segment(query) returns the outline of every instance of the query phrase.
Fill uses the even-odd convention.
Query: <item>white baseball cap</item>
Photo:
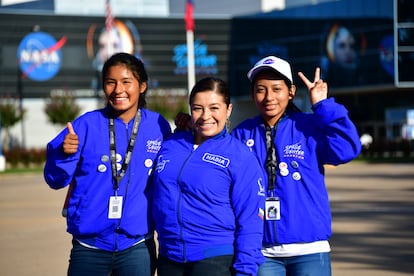
[[[252,81],[255,75],[264,69],[272,69],[279,73],[286,78],[292,83],[293,83],[292,73],[290,64],[286,61],[277,57],[273,56],[267,56],[256,63],[252,69],[247,73],[247,77]]]

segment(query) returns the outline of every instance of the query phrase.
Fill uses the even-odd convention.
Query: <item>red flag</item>
[[[108,32],[112,30],[114,22],[114,17],[113,17],[111,8],[110,4],[110,0],[106,0],[106,14],[105,23],[106,29]]]
[[[186,31],[194,31],[194,26],[193,9],[193,1],[191,0],[186,0],[185,15],[185,21]]]

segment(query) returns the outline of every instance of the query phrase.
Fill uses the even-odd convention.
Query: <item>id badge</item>
[[[122,209],[123,197],[121,196],[111,196],[109,201],[109,205],[108,218],[111,219],[117,219],[121,218],[122,214]]]
[[[280,202],[278,197],[267,197],[265,203],[265,214],[266,220],[280,220]]]

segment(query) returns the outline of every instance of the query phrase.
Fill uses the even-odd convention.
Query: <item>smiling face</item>
[[[227,106],[223,95],[217,93],[211,90],[197,92],[194,96],[190,105],[191,109],[191,113],[193,128],[195,131],[196,140],[196,144],[200,144],[207,139],[216,135],[220,133],[225,127],[227,119],[230,115],[232,110],[232,105]]]
[[[294,97],[296,90],[293,84],[290,89],[285,81],[276,73],[270,70],[264,70],[255,76],[252,88],[252,98],[263,119],[271,126],[275,125],[285,111],[290,100]]]
[[[108,102],[112,107],[116,116],[118,116],[125,122],[129,122],[134,117],[139,105],[139,98],[140,94],[145,92],[147,86],[146,82],[140,82],[134,74],[130,71],[126,65],[120,64],[109,67],[104,80],[104,92]]]

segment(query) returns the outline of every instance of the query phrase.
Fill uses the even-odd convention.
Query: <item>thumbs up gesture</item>
[[[66,154],[71,154],[76,153],[78,149],[79,141],[78,137],[74,130],[72,125],[71,122],[68,122],[67,125],[68,130],[68,134],[65,137],[63,143],[63,152]]]

